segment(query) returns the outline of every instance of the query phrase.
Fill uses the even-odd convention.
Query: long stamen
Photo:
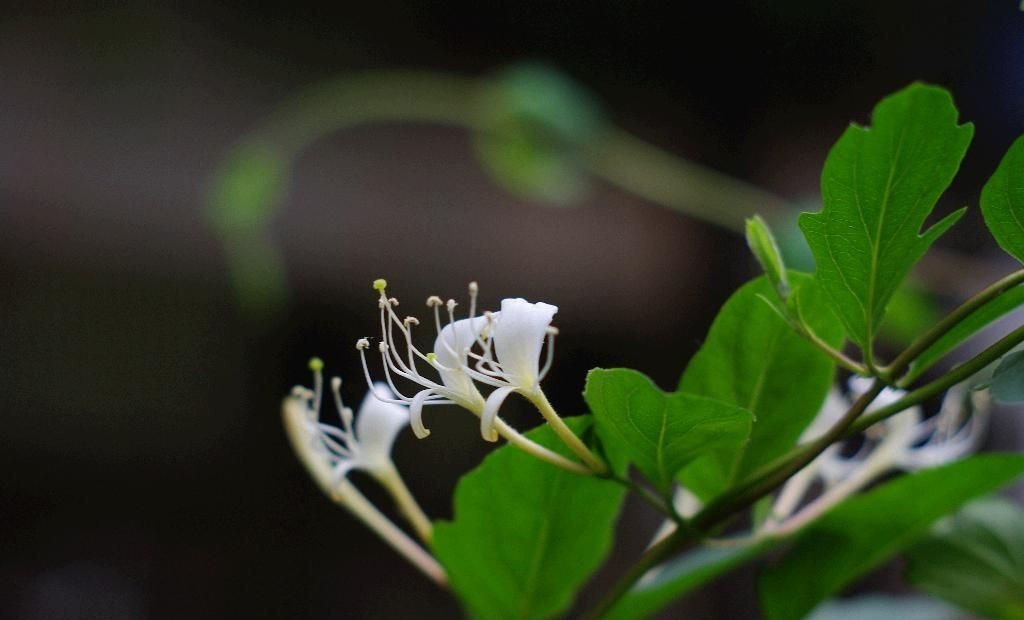
[[[322,372],[324,365],[323,361],[319,357],[314,357],[309,360],[308,366],[314,374],[314,402],[313,409],[318,420],[319,418],[323,388],[323,381]]]
[[[353,414],[351,409],[344,406],[343,400],[340,391],[342,381],[340,377],[333,377],[331,383],[331,388],[334,395],[335,403],[338,413],[346,433],[354,438],[354,433],[352,425],[353,419]]]
[[[545,362],[538,374],[538,381],[543,380],[546,376],[552,365],[554,356],[554,349],[555,337],[558,333],[558,329],[550,326],[547,329],[547,348]]]
[[[418,325],[419,325],[419,320],[412,316],[408,316],[403,321],[406,328],[407,340],[408,363],[410,370],[418,376],[419,376],[415,365],[414,346],[412,342],[412,327]]]
[[[473,319],[476,315],[477,299],[479,290],[477,282],[474,281],[469,283],[468,289],[470,300],[470,305],[469,318]]]
[[[366,381],[369,392],[373,397],[379,401],[393,404],[404,405],[408,405],[411,399],[402,400],[380,397],[373,388],[373,381],[370,375],[367,364],[365,351],[369,348],[369,341],[365,338],[357,340],[356,347],[360,354],[364,377]]]
[[[493,313],[489,311],[484,313],[487,323],[484,330],[481,330],[480,334],[476,339],[481,348],[483,357],[477,365],[477,369],[480,370],[480,365],[485,363],[490,366],[492,371],[497,372],[502,372],[499,364],[493,357],[492,337],[496,323]],[[482,340],[484,331],[489,335]]]
[[[437,334],[439,336],[441,332],[440,314],[439,309],[443,303],[440,297],[436,296],[429,296],[426,301],[427,306],[433,309]]]
[[[389,348],[388,344],[381,342],[378,347],[379,352],[381,353],[386,381],[398,398],[409,401],[410,397],[405,396],[399,391],[394,382],[391,375],[393,371],[400,376],[407,379],[412,379],[408,375],[399,369],[394,367],[388,352]]]
[[[349,459],[353,458],[353,449],[349,447],[350,439],[338,430],[322,424],[315,432],[317,433],[314,446],[314,449],[323,448],[334,457],[339,457]]]
[[[389,343],[391,354],[395,361],[395,366],[399,367],[407,373],[414,374],[414,371],[406,365],[399,352],[397,341],[394,336],[394,326],[397,325],[405,340],[408,346],[411,347],[411,335],[407,330],[406,323],[399,319],[393,308],[398,306],[398,301],[395,297],[387,300],[387,310],[389,317],[385,342]]]
[[[511,376],[501,370],[499,365],[486,357],[469,350],[467,353],[468,357],[477,360],[473,367],[476,371],[492,377],[500,378],[509,381]],[[483,368],[484,364],[491,366],[491,369]]]
[[[457,304],[453,299],[449,299],[446,303],[446,307],[448,312],[449,321],[449,325],[451,328],[451,336],[452,342],[449,343],[447,338],[441,338],[443,344],[448,351],[453,357],[458,358],[459,355],[457,351],[459,350],[458,341],[458,334],[455,326],[454,309]]]
[[[471,378],[476,380],[482,383],[496,387],[500,387],[508,385],[507,375],[497,378],[481,372],[472,368],[465,364],[463,364],[459,369]]]

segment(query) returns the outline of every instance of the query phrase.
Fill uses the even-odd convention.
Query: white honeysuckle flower
[[[340,394],[341,379],[333,378],[331,386],[341,422],[341,427],[320,422],[320,409],[323,393],[322,362],[315,357],[309,364],[314,374],[314,389],[296,386],[282,404],[282,417],[289,440],[298,457],[321,490],[333,501],[348,510],[426,575],[441,585],[448,583],[445,571],[429,552],[415,542],[372,504],[346,477],[352,469],[361,469],[371,474],[387,489],[422,539],[429,544],[431,537],[430,521],[422,512],[397,473],[390,454],[396,436],[408,423],[408,413],[405,407],[382,401],[391,397],[391,390],[383,383],[375,384],[364,399],[357,414],[343,404]]]
[[[841,444],[832,445],[807,467],[789,480],[777,496],[772,512],[773,518],[762,527],[761,533],[781,533],[795,530],[816,518],[827,509],[889,472],[895,470],[911,471],[943,464],[966,456],[978,448],[986,426],[990,402],[987,394],[970,391],[964,383],[948,390],[938,414],[926,419],[920,406],[911,407],[867,429],[862,446],[852,455],[844,454]],[[817,418],[804,434],[803,441],[819,436],[851,406],[853,401],[870,388],[872,380],[854,376],[849,382],[849,397],[843,396],[836,389],[831,392]],[[906,392],[893,388],[885,388],[865,411],[876,411],[901,399]],[[821,481],[822,493],[798,510],[816,481]]]
[[[512,387],[525,392],[531,392],[538,389],[542,374],[550,365],[551,349],[544,370],[540,368],[540,359],[542,348],[552,329],[551,323],[558,310],[556,306],[541,302],[531,303],[522,298],[502,299],[499,319],[493,335],[494,351],[500,361],[500,366],[505,378]]]
[[[413,344],[412,328],[420,323],[415,317],[400,318],[395,310],[399,301],[386,295],[386,280],[376,280],[373,285],[379,296],[381,342],[376,346],[381,356],[386,380],[396,395],[389,402],[409,405],[411,427],[418,438],[430,435],[422,421],[422,410],[427,405],[456,404],[481,417],[481,436],[490,441],[497,441],[497,411],[508,395],[517,391],[531,397],[539,393],[539,383],[551,368],[555,330],[550,324],[558,307],[543,303],[531,303],[519,298],[502,300],[501,311],[477,314],[478,285],[474,282],[469,285],[470,306],[468,318],[455,319],[456,302],[451,299],[444,303],[437,295],[427,299],[427,306],[433,309],[436,334],[433,351],[425,354]],[[395,384],[393,375],[415,383],[423,389],[410,396],[403,394]],[[367,381],[372,382],[366,357],[371,342],[367,337],[357,341]],[[440,381],[422,375],[418,364],[425,364],[434,369]],[[495,388],[486,398],[480,393],[479,385]],[[546,358],[542,367],[539,359],[547,342]],[[441,307],[447,311],[447,321],[442,322]]]
[[[387,478],[395,471],[390,451],[398,434],[410,422],[407,408],[390,402],[393,395],[385,383],[373,383],[371,392],[364,398],[357,414],[343,404],[340,393],[340,378],[332,379],[331,386],[341,425],[337,426],[319,421],[322,396],[322,378],[317,368],[314,390],[297,385],[283,403],[285,424],[294,446],[318,483],[332,488],[353,469],[363,470],[378,478]],[[328,480],[323,479],[326,471],[330,472]]]

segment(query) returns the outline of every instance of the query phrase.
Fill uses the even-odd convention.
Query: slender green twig
[[[679,515],[671,504],[645,487],[626,476],[620,476],[608,474],[604,477],[617,483],[623,486],[635,494],[646,503],[678,525],[683,522],[683,518]]]
[[[844,433],[866,409],[886,385],[877,379],[837,423],[819,438],[797,449],[793,455],[775,468],[738,486],[707,505],[686,524],[690,527],[680,529],[647,551],[612,588],[586,617],[599,618],[613,607],[649,569],[660,563],[686,542],[705,535],[714,527],[775,489],[791,476],[813,460]]]
[[[849,357],[842,352],[834,348],[822,339],[804,324],[800,322],[795,322],[793,326],[797,333],[803,337],[835,361],[839,366],[852,373],[864,376],[869,374],[868,369],[863,365]]]
[[[582,617],[588,620],[597,620],[607,614],[618,601],[651,569],[662,563],[671,555],[679,551],[685,543],[696,538],[691,530],[685,527],[678,527],[674,532],[648,549],[641,557],[598,603]]]
[[[907,393],[904,397],[889,405],[878,409],[858,420],[843,435],[848,436],[858,433],[879,422],[906,409],[921,403],[930,398],[969,378],[997,360],[1018,345],[1024,342],[1024,326],[1018,328],[967,362],[958,366],[945,375],[920,388]]]
[[[1002,278],[973,296],[958,307],[916,340],[893,361],[889,368],[881,369],[882,375],[886,378],[894,381],[900,379],[896,374],[901,374],[925,351],[972,314],[986,304],[1008,290],[1024,283],[1024,269],[1012,273]]]
[[[786,201],[773,194],[748,183],[672,154],[621,130],[613,128],[604,135],[589,154],[586,164],[592,173],[613,185],[651,202],[742,234],[745,227],[745,219],[755,213],[776,216],[788,211],[790,206]]]
[[[773,470],[758,478],[757,477],[724,494],[701,510],[690,522],[693,528],[699,531],[706,531],[739,510],[750,505],[779,486],[794,474],[808,464],[833,443],[844,436],[846,431],[868,407],[885,386],[882,381],[876,380],[867,391],[860,396],[840,420],[821,436],[795,451],[792,457]]]

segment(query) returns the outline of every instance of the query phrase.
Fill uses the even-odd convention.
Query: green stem
[[[605,477],[623,486],[634,493],[641,499],[656,510],[678,525],[683,523],[683,519],[675,510],[672,504],[626,476],[609,475]]]
[[[525,395],[534,405],[542,415],[555,433],[572,452],[584,462],[591,471],[598,475],[605,475],[608,471],[607,465],[590,450],[586,445],[565,423],[551,405],[542,390],[538,389]]]
[[[597,145],[586,162],[592,173],[617,187],[651,202],[741,234],[745,228],[745,219],[757,213],[772,217],[786,212],[789,205],[779,197],[735,178],[679,157],[618,129],[611,129]]]
[[[495,421],[495,428],[498,432],[508,443],[529,454],[541,460],[576,474],[585,475],[593,475],[593,470],[581,464],[571,460],[552,450],[533,441],[513,428],[498,417]]]
[[[812,344],[831,358],[841,367],[852,373],[864,376],[868,375],[868,369],[863,365],[850,358],[840,351],[834,348],[822,339],[805,325],[798,322],[793,325],[798,334],[802,336]]]
[[[421,508],[395,467],[391,466],[383,470],[377,471],[373,474],[391,495],[400,511],[413,528],[422,542],[428,546],[432,544],[433,536],[433,530],[431,521]]]
[[[889,380],[900,379],[896,375],[901,374],[910,367],[913,361],[944,336],[972,314],[986,304],[1008,290],[1024,283],[1024,268],[1006,276],[971,297],[916,340],[893,361],[889,368],[882,369],[883,377]]]
[[[901,411],[921,403],[930,398],[969,378],[1003,356],[1024,341],[1024,326],[1018,328],[970,360],[959,366],[940,378],[920,388],[908,393],[898,401],[874,411],[857,421],[845,432],[844,436],[853,435]]]
[[[796,449],[792,456],[773,469],[744,483],[710,503],[690,521],[693,528],[699,531],[706,531],[739,510],[752,504],[775,489],[794,474],[812,461],[833,443],[843,437],[848,429],[867,408],[884,388],[885,384],[879,380],[875,380],[867,391],[860,396],[840,420],[825,433],[816,439]]]
[[[629,570],[593,608],[582,617],[587,620],[596,620],[605,616],[623,596],[650,570],[663,562],[672,554],[679,550],[683,543],[693,538],[693,532],[686,527],[678,527],[674,532],[647,550],[641,558],[631,566]]]

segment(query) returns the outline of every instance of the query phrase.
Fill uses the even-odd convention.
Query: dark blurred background
[[[279,400],[295,383],[310,383],[305,361],[315,353],[346,380],[345,397],[357,403],[363,391],[353,341],[374,331],[377,309],[370,281],[383,276],[413,314],[428,294],[461,297],[469,280],[479,280],[485,306],[512,295],[559,304],[559,344],[547,391],[562,413],[581,412],[584,372],[593,366],[635,366],[671,389],[728,293],[756,272],[741,235],[655,204],[594,176],[567,208],[509,190],[482,166],[470,130],[450,124],[375,121],[322,137],[295,155],[286,194],[260,225],[270,294],[246,298],[228,265],[233,251],[211,219],[208,203],[224,159],[297,92],[349,74],[414,68],[482,79],[518,62],[542,63],[586,88],[609,126],[812,209],[826,150],[851,119],[865,123],[877,99],[917,79],[948,86],[977,133],[962,173],[938,210],[977,203],[978,189],[1024,124],[1024,16],[1015,2],[723,2],[684,7],[632,2],[417,3],[381,0],[322,9],[280,3],[256,7],[231,3],[7,4],[0,20],[0,520],[0,618],[325,618],[456,617],[458,607],[316,489],[295,460],[280,427]],[[429,413],[430,440],[401,436],[395,457],[429,514],[447,517],[452,486],[488,450],[467,412],[440,408]],[[972,274],[1009,272],[975,208],[942,243],[966,291],[984,285]],[[732,618],[754,615],[754,584],[746,571],[680,605],[693,617]],[[583,596],[586,601],[639,551],[658,522],[640,506],[628,507],[614,564]],[[996,447],[1020,446],[1019,431],[996,418]],[[537,423],[526,407],[508,408],[520,428]]]

